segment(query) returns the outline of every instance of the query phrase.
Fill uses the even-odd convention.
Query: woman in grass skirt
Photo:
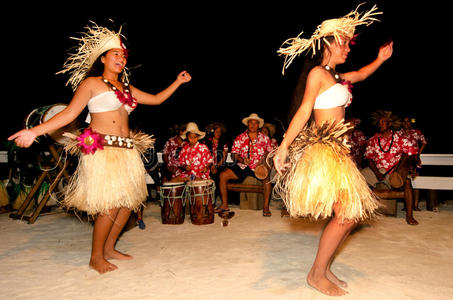
[[[64,206],[84,211],[95,217],[91,256],[89,265],[100,273],[108,272],[118,268],[109,259],[130,260],[131,256],[115,250],[115,243],[132,210],[138,210],[147,197],[144,166],[140,154],[153,145],[153,138],[143,133],[133,133],[129,131],[128,116],[138,104],[159,105],[170,97],[180,85],[191,80],[191,76],[183,70],[174,82],[162,91],[154,95],[142,91],[127,83],[127,53],[120,34],[93,23],[86,27],[87,31],[79,38],[73,38],[80,42],[74,53],[70,54],[61,73],[70,72],[69,82],[75,92],[70,103],[64,110],[47,121],[33,128],[22,130],[9,137],[9,141],[15,139],[17,146],[29,147],[37,137],[62,127],[70,123],[88,106],[89,114],[87,120],[89,127],[67,144],[66,149],[73,154],[79,154],[79,163],[65,193]]]
[[[306,57],[304,70],[307,76],[301,76],[305,81],[302,101],[290,124],[283,140],[274,155],[273,161],[278,174],[275,179],[274,193],[282,198],[291,216],[304,216],[316,219],[331,217],[321,236],[316,258],[307,278],[308,284],[325,294],[339,296],[345,294],[346,283],[335,276],[330,269],[334,255],[339,246],[346,238],[358,221],[372,216],[377,207],[377,202],[363,177],[350,158],[346,132],[352,127],[344,122],[345,108],[351,102],[350,84],[364,80],[379,68],[392,54],[392,43],[382,46],[375,60],[357,71],[340,74],[335,71],[336,66],[345,62],[350,49],[349,44],[353,38],[356,25],[370,25],[378,13],[375,6],[370,10],[362,14],[356,10],[341,18],[324,21],[308,40],[298,37],[287,40],[278,52],[285,57],[285,70],[296,56],[302,53],[312,51],[312,57]],[[313,122],[309,125],[309,119],[313,115]]]

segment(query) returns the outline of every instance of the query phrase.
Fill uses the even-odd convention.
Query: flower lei
[[[129,86],[127,83],[122,83],[124,92],[122,92],[106,79],[103,76],[103,81],[114,91],[119,101],[124,104],[129,106],[134,109],[137,105],[137,101],[132,95],[130,91]]]
[[[104,140],[99,133],[98,133],[94,131],[90,128],[86,128],[76,139],[79,141],[78,145],[81,149],[81,151],[85,154],[93,154],[99,149],[103,150],[103,144]]]

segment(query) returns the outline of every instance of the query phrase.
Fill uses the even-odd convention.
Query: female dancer
[[[102,274],[114,270],[118,267],[106,260],[111,259],[130,260],[131,256],[115,250],[115,243],[132,210],[137,210],[146,199],[147,193],[144,177],[145,170],[139,152],[152,145],[152,139],[144,134],[129,134],[128,115],[138,104],[159,105],[170,97],[180,85],[191,80],[191,76],[184,70],[170,86],[155,95],[144,92],[124,82],[120,78],[125,78],[125,67],[127,60],[127,52],[121,40],[121,34],[99,26],[93,23],[93,27],[87,27],[87,32],[79,39],[79,46],[76,52],[70,56],[65,65],[65,69],[60,73],[71,72],[70,81],[75,92],[73,98],[67,107],[51,119],[31,129],[24,129],[10,136],[9,140],[14,140],[19,147],[29,147],[37,137],[62,127],[73,121],[88,104],[90,125],[71,146],[78,145],[81,149],[78,167],[68,186],[64,202],[69,207],[74,207],[96,217],[93,232],[91,257],[88,265]],[[100,73],[96,74],[96,67],[100,67]],[[71,151],[78,147],[71,147]]]
[[[382,46],[376,59],[357,71],[340,74],[335,71],[336,66],[345,62],[350,50],[349,43],[354,34],[355,26],[364,24],[368,25],[376,20],[373,16],[378,13],[375,6],[369,11],[361,15],[356,10],[341,18],[324,21],[318,28],[310,39],[295,38],[285,41],[290,46],[280,49],[279,53],[285,56],[285,69],[291,63],[295,56],[307,50],[312,50],[314,55],[311,60],[307,58],[306,63],[316,61],[315,66],[310,70],[306,79],[305,90],[301,105],[292,119],[286,134],[273,159],[278,174],[274,191],[281,196],[291,216],[332,217],[322,233],[317,254],[313,265],[307,277],[308,284],[325,294],[338,296],[345,294],[346,283],[338,279],[329,269],[336,251],[360,219],[371,216],[377,207],[377,203],[365,181],[348,155],[349,150],[346,144],[344,133],[351,128],[349,124],[344,124],[345,108],[352,97],[343,81],[354,83],[365,79],[378,69],[392,55],[392,43]],[[314,124],[305,126],[313,112]]]

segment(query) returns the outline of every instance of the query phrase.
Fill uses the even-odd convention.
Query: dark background
[[[147,92],[156,93],[168,86],[180,71],[185,70],[191,73],[193,80],[183,86],[166,102],[159,106],[139,106],[131,115],[131,127],[157,135],[159,148],[169,136],[168,128],[175,123],[195,120],[202,129],[209,121],[223,121],[227,126],[230,139],[246,129],[240,121],[254,111],[267,121],[278,125],[280,134],[286,125],[289,102],[303,62],[302,57],[296,59],[283,77],[281,73],[283,61],[276,53],[283,41],[304,31],[303,37],[309,37],[323,20],[340,17],[355,9],[361,1],[289,1],[264,3],[213,1],[203,5],[192,2],[144,2],[124,1],[120,3],[110,2],[78,2],[51,5],[12,3],[2,20],[3,40],[2,44],[3,72],[3,106],[0,124],[2,141],[21,128],[26,115],[36,108],[60,102],[67,103],[71,100],[72,90],[66,83],[68,75],[56,75],[66,58],[66,52],[77,44],[68,37],[78,35],[90,20],[116,30],[121,26],[130,54],[128,65],[132,70],[131,84]],[[448,8],[434,1],[415,3],[410,1],[373,1],[362,6],[362,10],[370,9],[375,2],[384,14],[378,18],[382,21],[368,27],[362,26],[356,30],[360,35],[352,48],[346,63],[337,69],[341,72],[355,70],[375,59],[380,45],[390,39],[394,40],[394,55],[378,71],[365,81],[354,85],[354,98],[346,116],[362,118],[362,128],[369,137],[376,132],[369,120],[370,113],[378,109],[390,110],[399,115],[409,115],[416,118],[416,125],[426,136],[429,142],[425,153],[453,153],[453,148],[449,145],[451,132],[449,104],[451,97],[448,91],[450,47],[445,43],[451,38],[444,33],[448,19],[444,15]],[[84,121],[86,111],[79,117]]]

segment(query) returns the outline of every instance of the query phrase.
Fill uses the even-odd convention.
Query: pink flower
[[[78,146],[81,147],[81,151],[85,154],[94,154],[95,151],[99,149],[103,150],[103,141],[104,141],[100,134],[94,131],[90,128],[86,128],[83,132],[83,133],[78,136],[77,139],[79,142]]]

